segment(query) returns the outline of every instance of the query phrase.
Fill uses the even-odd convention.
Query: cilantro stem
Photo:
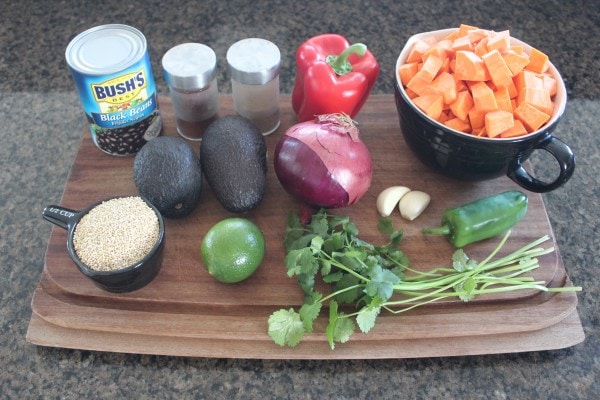
[[[363,281],[368,283],[370,280],[366,277],[355,271],[349,268],[340,262],[334,257],[322,250],[321,249],[320,254],[323,256],[333,265],[338,268],[350,274]]]
[[[360,288],[364,286],[364,284],[355,284],[357,285],[349,286],[347,287],[333,292],[326,296],[321,298],[318,302],[324,303],[328,300],[335,297],[336,296],[345,292]]]

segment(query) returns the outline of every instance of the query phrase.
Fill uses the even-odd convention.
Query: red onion
[[[286,191],[300,200],[312,206],[326,208],[346,207],[358,201],[366,192],[370,186],[372,177],[372,163],[369,151],[359,137],[359,130],[350,117],[344,114],[328,114],[317,116],[314,120],[296,124],[288,129],[277,144],[274,156],[274,169],[280,182]]]

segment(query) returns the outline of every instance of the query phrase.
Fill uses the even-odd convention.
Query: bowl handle
[[[534,149],[546,150],[558,161],[560,168],[560,172],[557,178],[552,182],[548,183],[535,178],[529,174],[522,164],[524,160],[523,156],[517,156],[510,165],[507,173],[508,177],[529,191],[540,193],[545,193],[556,189],[568,181],[574,172],[575,166],[575,157],[571,149],[564,142],[551,135],[538,142]]]

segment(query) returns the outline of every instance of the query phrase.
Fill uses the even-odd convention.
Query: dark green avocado
[[[225,209],[234,213],[243,213],[257,207],[262,201],[266,186],[267,160],[266,154],[267,150],[265,140],[259,129],[249,120],[243,117],[235,115],[229,115],[221,118],[212,123],[203,133],[200,151],[200,157],[203,173],[216,198]]]
[[[182,137],[160,136],[151,140],[140,149],[135,158],[133,168],[135,184],[140,194],[148,199],[161,213],[165,218],[181,218],[191,213],[197,205],[200,198],[202,182],[202,171],[199,159],[191,146]]]

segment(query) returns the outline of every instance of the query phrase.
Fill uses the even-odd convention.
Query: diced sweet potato
[[[512,82],[512,78],[513,74],[509,68],[498,50],[494,49],[481,57],[484,62],[491,77],[492,81],[496,87],[508,87]]]
[[[442,112],[443,104],[443,98],[441,95],[431,94],[420,96],[413,99],[413,101],[426,115],[435,120],[437,120]]]
[[[450,108],[454,115],[460,119],[467,120],[470,111],[474,104],[470,91],[465,90],[457,93],[457,97],[455,101],[450,104]]]
[[[469,81],[486,81],[490,79],[490,75],[482,59],[473,52],[471,51],[456,51],[456,62],[454,71],[458,79]]]
[[[501,110],[497,110],[486,113],[485,118],[485,127],[488,137],[495,137],[514,126],[514,120],[513,113]]]
[[[471,129],[469,122],[456,117],[455,118],[449,119],[442,123],[447,126],[451,128],[465,133],[470,133]]]
[[[411,79],[414,77],[418,70],[418,63],[416,62],[412,62],[414,63],[409,63],[401,65],[398,70],[398,72],[402,85],[407,86]]]
[[[486,112],[498,110],[498,106],[495,98],[494,93],[490,87],[484,82],[476,82],[470,86],[474,104],[474,107],[481,112]]]
[[[540,51],[534,48],[533,47],[529,55],[530,61],[526,68],[534,72],[543,73],[547,71],[549,67],[549,60],[547,55]]]
[[[502,138],[510,138],[524,135],[528,133],[522,123],[519,119],[515,119],[513,127],[506,130],[502,132],[499,136]]]
[[[463,24],[459,28],[438,41],[432,36],[416,41],[406,62],[397,72],[400,81],[413,102],[431,118],[457,130],[479,136],[494,137],[513,137],[537,130],[547,122],[552,114],[558,85],[555,77],[548,71],[550,64],[547,56],[535,48],[526,53],[523,45],[510,45],[510,31],[494,32]]]
[[[514,111],[514,114],[523,124],[529,133],[533,132],[537,130],[550,119],[550,115],[544,113],[536,108],[525,102],[520,103]]]

